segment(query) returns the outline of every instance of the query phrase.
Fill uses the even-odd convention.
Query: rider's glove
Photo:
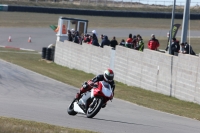
[[[88,84],[89,83],[85,82],[82,84],[82,86],[84,89],[87,88]]]

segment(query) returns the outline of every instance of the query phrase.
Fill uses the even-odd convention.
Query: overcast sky
[[[174,1],[175,0],[114,0],[117,1],[127,1],[138,2],[146,4],[155,4],[168,5],[172,5]],[[194,6],[198,4],[200,7],[200,0],[191,0],[191,6]],[[176,0],[176,5],[185,5],[185,1],[187,0]]]

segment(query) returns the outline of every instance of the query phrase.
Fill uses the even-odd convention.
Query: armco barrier
[[[102,48],[86,44],[80,45],[67,41],[62,42],[56,42],[55,57],[54,62],[61,65],[80,70],[90,73],[97,74],[101,73],[110,66],[114,70],[115,74],[115,80],[121,82],[130,86],[135,86],[140,87],[144,89],[149,90],[160,93],[170,96],[175,97],[179,99],[197,103],[200,104],[200,57],[196,56],[180,54],[178,57],[163,53],[151,50],[146,49],[142,52],[134,50],[119,46],[117,46],[116,50],[112,50],[110,47],[106,47]]]
[[[132,17],[149,18],[171,18],[171,13],[161,12],[143,12],[125,11],[111,11],[93,10],[78,9],[60,8],[53,8],[47,7],[29,6],[15,6],[9,5],[7,9],[9,10],[7,11],[13,11],[26,12],[30,12],[47,13],[62,14],[66,14],[83,15],[101,16],[119,17]],[[200,18],[200,14],[190,14],[190,19],[195,20],[199,20]],[[175,18],[177,19],[181,19],[183,18],[183,14],[181,13],[175,13]],[[2,9],[0,5],[0,10]]]
[[[8,9],[8,5],[2,4],[0,4],[0,11],[7,11]]]

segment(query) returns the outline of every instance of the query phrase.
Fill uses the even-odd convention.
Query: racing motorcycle
[[[89,91],[86,92],[82,94],[80,98],[74,98],[74,99],[70,105],[69,104],[68,110],[68,114],[71,115],[75,115],[78,113],[85,114],[88,118],[92,118],[99,112],[101,108],[105,107],[106,103],[110,100],[112,101],[113,95],[113,91],[109,83],[102,81],[96,82],[92,87],[90,79],[87,83],[89,84],[88,88],[90,88]]]

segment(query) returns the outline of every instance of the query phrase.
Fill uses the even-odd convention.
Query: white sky
[[[117,1],[127,1],[138,2],[146,4],[155,4],[158,5],[156,4],[165,5],[173,5],[174,0],[114,0]],[[198,4],[200,7],[200,0],[191,0],[191,6],[194,6]],[[176,5],[183,5],[181,6],[185,5],[185,0],[176,0]]]

